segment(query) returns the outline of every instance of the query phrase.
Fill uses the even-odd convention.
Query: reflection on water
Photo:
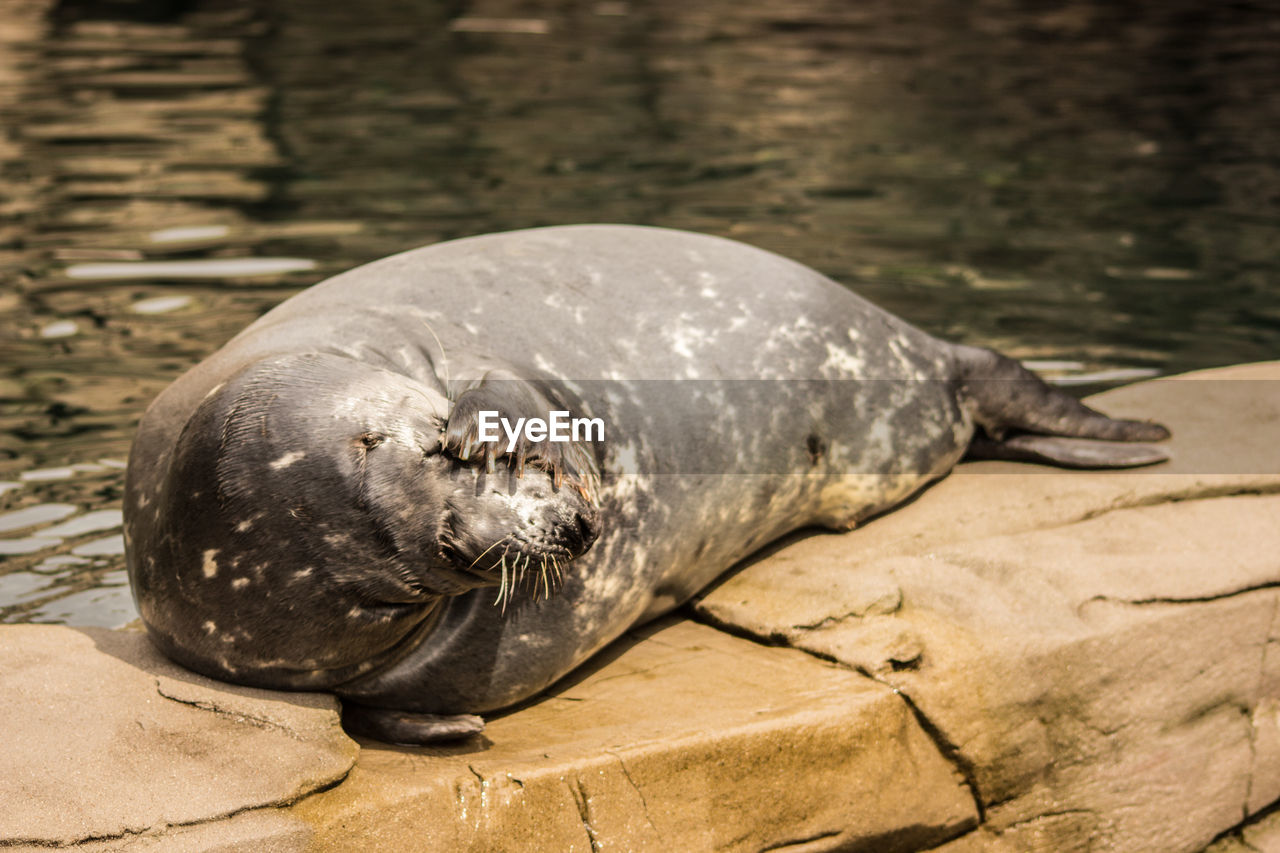
[[[1044,2],[1038,0],[722,2],[494,0],[238,3],[231,0],[0,0],[0,555],[0,619],[115,624],[131,619],[118,530],[123,458],[140,411],[164,385],[278,301],[313,281],[362,261],[439,239],[501,229],[579,221],[645,222],[734,236],[812,264],[939,335],[1001,346],[1061,382],[1091,387],[1175,370],[1276,356],[1280,335],[1277,262],[1280,24],[1263,4]]]
[[[316,263],[308,259],[290,258],[266,258],[255,257],[194,260],[87,263],[70,265],[64,271],[65,277],[75,280],[121,280],[126,281],[192,279],[228,279],[275,275],[314,269]]]

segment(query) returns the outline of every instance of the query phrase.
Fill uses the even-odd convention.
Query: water
[[[1088,390],[1111,381],[1275,356],[1280,350],[1276,239],[1280,212],[1280,9],[1261,3],[1070,4],[1025,0],[670,2],[479,0],[473,3],[179,0],[0,0],[0,529],[0,620],[118,625],[132,618],[117,520],[128,441],[143,407],[165,385],[275,303],[316,280],[366,260],[432,241],[494,230],[580,221],[637,221],[737,237],[815,266],[932,333],[1000,347]]]

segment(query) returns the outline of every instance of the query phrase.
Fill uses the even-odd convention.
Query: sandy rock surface
[[[293,803],[344,778],[356,759],[357,747],[340,729],[334,698],[316,694],[289,694],[224,685],[192,674],[162,659],[141,633],[31,625],[0,626],[0,731],[5,732],[6,748],[0,760],[0,844],[70,845],[95,839],[107,841],[151,834],[173,827],[217,821],[243,811]]]

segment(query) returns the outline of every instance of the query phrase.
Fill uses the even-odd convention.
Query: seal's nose
[[[566,547],[577,557],[588,549],[598,537],[600,530],[600,518],[598,509],[594,507],[587,507],[574,513],[570,521],[560,527],[559,533]]]

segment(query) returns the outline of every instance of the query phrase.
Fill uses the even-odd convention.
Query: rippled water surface
[[[1280,350],[1277,231],[1280,214],[1280,7],[1249,3],[886,2],[833,0],[656,2],[281,0],[272,3],[0,0],[0,620],[118,625],[134,617],[123,570],[119,507],[127,445],[142,408],[166,384],[272,305],[322,277],[394,251],[476,232],[580,221],[635,221],[733,236],[809,263],[938,335],[997,346],[1086,383],[1275,357]]]

